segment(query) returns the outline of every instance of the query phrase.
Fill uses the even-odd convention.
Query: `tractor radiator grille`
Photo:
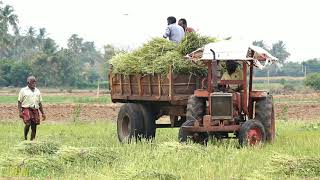
[[[232,93],[212,93],[210,94],[211,102],[211,114],[213,119],[219,120],[219,119],[223,120],[227,120],[227,119],[231,120],[233,116],[233,110],[232,97]]]

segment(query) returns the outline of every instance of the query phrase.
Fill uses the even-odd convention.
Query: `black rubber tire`
[[[155,122],[156,118],[155,111],[152,106],[153,105],[147,104],[140,104],[139,107],[140,105],[141,112],[143,116],[143,137],[147,139],[148,140],[152,140],[155,138],[156,130],[156,124]]]
[[[249,141],[248,136],[249,131],[256,128],[260,131],[260,136],[261,140],[257,143],[265,143],[266,139],[266,134],[265,129],[261,122],[256,120],[247,120],[246,122],[242,124],[240,128],[238,137],[239,141],[239,143],[241,146],[245,146],[252,145],[247,141]]]
[[[193,95],[191,96],[190,96],[188,100],[186,116],[186,121],[181,125],[184,126],[193,126],[195,121],[199,119],[202,119],[205,113],[206,103],[205,99],[204,98],[200,98]],[[204,132],[200,132],[195,134],[187,132],[180,127],[178,137],[180,142],[182,143],[187,141],[188,140],[188,136],[192,136],[193,138],[193,142],[202,144],[206,144],[208,140],[208,133]],[[195,135],[197,136],[195,139]]]
[[[256,101],[255,106],[255,117],[254,119],[261,122],[263,125],[266,131],[266,139],[269,143],[271,141],[273,136],[274,136],[271,131],[271,123],[273,108],[273,99],[272,95],[268,95],[266,98],[259,100]]]
[[[136,140],[140,140],[140,139],[143,135],[143,115],[140,108],[139,104],[129,103],[122,105],[118,114],[117,123],[117,130],[118,138],[120,142],[126,142],[130,143],[133,137]]]

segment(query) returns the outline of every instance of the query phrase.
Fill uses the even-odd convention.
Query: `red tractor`
[[[238,138],[240,145],[255,145],[266,141],[273,142],[275,137],[275,120],[273,98],[267,91],[254,91],[252,85],[254,67],[263,67],[259,61],[267,62],[278,60],[260,47],[252,46],[245,46],[241,43],[237,44],[226,42],[208,44],[203,50],[203,55],[201,59],[208,67],[208,77],[202,81],[202,88],[195,90],[193,95],[188,100],[186,115],[186,120],[182,125],[179,132],[179,138],[181,142],[186,142],[189,136],[194,142],[201,143],[206,143],[210,135],[217,138]],[[220,78],[221,74],[221,64],[239,64],[238,69],[241,76],[236,77],[228,76],[229,78]],[[232,90],[231,86],[238,87]],[[190,54],[197,54],[197,51]],[[224,74],[229,73],[229,69]]]

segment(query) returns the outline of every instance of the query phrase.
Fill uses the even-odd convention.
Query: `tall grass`
[[[157,129],[157,136],[155,142],[139,142],[131,144],[120,144],[117,139],[115,123],[99,121],[88,123],[43,124],[39,126],[37,140],[33,147],[37,148],[36,143],[42,147],[40,153],[29,154],[25,150],[21,150],[21,145],[29,144],[22,141],[23,125],[18,123],[1,123],[2,130],[0,134],[1,138],[0,143],[0,176],[11,177],[24,176],[31,177],[61,179],[287,179],[320,178],[319,170],[320,166],[319,161],[310,161],[310,159],[319,159],[320,141],[316,140],[320,134],[320,130],[316,128],[310,128],[310,123],[277,121],[277,138],[275,143],[255,148],[239,148],[236,140],[224,140],[220,142],[211,142],[207,147],[194,144],[182,145],[177,142],[177,135],[178,129]],[[18,163],[3,169],[3,162],[10,159]],[[46,144],[54,149],[53,153],[41,153],[47,149],[42,146]],[[284,173],[277,171],[281,168],[286,172],[295,172],[293,173]],[[26,163],[21,167],[21,162]],[[317,122],[314,127],[318,126]]]

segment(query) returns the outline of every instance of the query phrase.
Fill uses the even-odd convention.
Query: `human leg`
[[[37,125],[34,121],[31,121],[31,131],[32,129],[31,136],[31,141],[35,139],[36,135],[36,131]]]
[[[24,137],[26,141],[27,139],[28,133],[30,128],[30,124],[25,124],[24,133]]]

